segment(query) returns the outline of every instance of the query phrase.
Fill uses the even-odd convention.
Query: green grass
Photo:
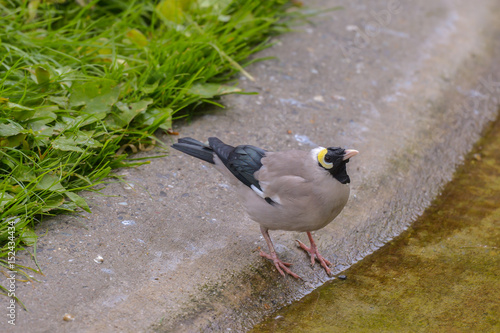
[[[267,47],[271,36],[288,30],[285,22],[295,15],[286,0],[164,0],[160,2],[146,1],[91,1],[47,1],[0,0],[0,135],[0,267],[6,270],[16,268],[29,279],[28,274],[8,261],[8,251],[26,249],[31,245],[36,253],[36,237],[33,226],[47,216],[89,209],[84,199],[77,194],[81,190],[95,190],[114,169],[148,162],[127,158],[128,148],[145,147],[155,143],[154,133],[159,129],[169,130],[174,119],[198,112],[200,104],[211,103],[220,95],[241,92],[238,88],[228,83],[239,72],[252,79],[243,68],[252,62],[248,56]]]

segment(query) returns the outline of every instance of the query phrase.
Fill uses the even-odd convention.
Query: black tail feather
[[[234,147],[226,144],[216,137],[210,137],[208,140],[208,145],[191,138],[187,137],[178,139],[178,143],[172,145],[171,147],[189,155],[200,159],[210,163],[214,164],[214,156],[215,154],[228,170],[240,181],[248,187],[254,186],[263,191],[254,175],[262,166],[261,159],[265,156],[266,151],[257,147],[249,145],[241,145]],[[277,205],[271,198],[265,198],[266,202],[272,205]]]
[[[211,148],[208,145],[201,142],[197,140],[190,137],[183,137],[185,138],[180,138],[178,139],[178,143],[182,143],[189,144],[197,146],[202,146],[207,148]]]
[[[209,137],[208,140],[210,146],[221,160],[226,167],[227,165],[230,153],[234,151],[235,147],[226,144],[219,139],[215,137]]]
[[[187,137],[178,139],[178,143],[173,144],[171,147],[189,155],[210,163],[215,165],[213,158],[213,150],[209,146],[204,144],[201,142],[191,138]]]

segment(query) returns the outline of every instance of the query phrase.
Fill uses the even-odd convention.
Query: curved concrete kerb
[[[343,212],[335,222],[313,235],[324,257],[334,262],[333,271],[337,273],[374,251],[403,230],[427,207],[479,136],[485,124],[496,116],[500,93],[500,5],[496,0],[470,1],[354,1],[340,0],[343,10],[328,12],[312,18],[315,24],[281,37],[281,42],[259,55],[278,58],[246,68],[257,81],[241,80],[242,89],[259,92],[258,96],[233,95],[223,99],[227,109],[208,114],[178,129],[182,135],[202,140],[214,135],[231,144],[249,143],[269,150],[308,149],[312,145],[349,147],[361,151],[348,165],[351,181],[351,198]],[[119,171],[132,186],[111,183],[103,192],[117,197],[105,197],[92,195],[92,214],[85,214],[86,219],[62,216],[40,226],[40,234],[49,229],[49,234],[40,241],[38,259],[47,275],[37,287],[18,286],[18,291],[31,311],[18,316],[18,329],[45,331],[200,331],[245,330],[282,305],[310,292],[329,278],[318,265],[311,269],[308,256],[296,247],[295,239],[306,241],[305,233],[270,232],[280,258],[292,262],[294,271],[304,278],[304,282],[280,277],[270,263],[259,257],[257,248],[265,246],[258,225],[247,218],[227,183],[215,170],[181,154],[172,153],[169,157],[152,160],[150,165]],[[75,316],[75,321],[62,325],[58,319],[66,312]],[[314,1],[314,7],[331,7],[331,1]],[[104,259],[101,263],[93,262],[98,254]]]

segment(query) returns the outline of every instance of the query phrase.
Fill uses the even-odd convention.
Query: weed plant
[[[82,190],[95,190],[114,169],[148,162],[127,158],[127,147],[146,149],[155,143],[154,131],[171,129],[172,120],[196,112],[203,103],[217,103],[214,99],[223,94],[241,92],[235,85],[227,85],[237,72],[253,79],[243,68],[252,62],[249,56],[269,46],[270,36],[287,31],[286,18],[294,17],[286,0],[194,0],[128,1],[0,0],[0,266],[5,270],[16,269],[28,279],[31,268],[21,266],[8,259],[9,253],[31,247],[31,254],[36,254],[36,235],[33,230],[34,225],[45,217],[90,208],[78,192]]]

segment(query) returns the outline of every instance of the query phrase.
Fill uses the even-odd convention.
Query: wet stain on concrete
[[[465,160],[465,164],[457,170],[454,178],[418,221],[404,233],[376,252],[343,273],[345,279],[337,279],[316,290],[301,300],[284,308],[256,327],[252,332],[339,332],[344,331],[369,332],[391,331],[440,332],[500,332],[500,226],[500,118],[489,129]]]

